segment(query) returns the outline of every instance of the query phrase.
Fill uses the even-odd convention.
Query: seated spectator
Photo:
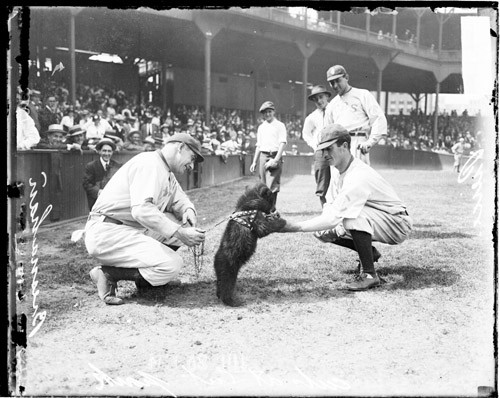
[[[212,150],[216,155],[221,150],[220,145],[221,147],[221,143],[217,138],[217,133],[216,131],[212,131],[210,134],[210,145],[212,149]]]
[[[149,136],[143,139],[143,151],[154,151],[156,148],[155,141],[153,137]]]
[[[201,151],[202,155],[214,155],[215,153],[215,152],[210,142],[211,141],[210,138],[204,138],[201,147]]]
[[[35,124],[34,120],[30,117],[28,104],[27,101],[21,101],[18,106],[16,110],[16,119],[17,127],[16,125],[17,143],[17,150],[28,150],[32,148],[37,145],[40,141],[40,136]]]
[[[70,150],[79,151],[80,153],[84,150],[89,148],[84,136],[85,133],[82,128],[78,125],[77,125],[70,128],[68,134],[66,138],[66,143],[71,145]]]
[[[52,124],[45,133],[45,137],[39,141],[36,147],[38,149],[50,149],[67,150],[71,149],[67,146],[73,144],[67,144],[64,142],[65,138],[65,132],[63,127],[59,124]]]
[[[73,106],[68,106],[61,121],[61,124],[66,132],[67,132],[71,129],[70,128],[74,126],[75,122],[75,115]]]
[[[112,128],[107,121],[103,118],[97,114],[92,117],[92,122],[88,124],[85,129],[86,130],[87,138],[97,138],[102,139],[107,131],[112,130]]]
[[[123,149],[124,143],[124,142],[120,137],[116,135],[115,130],[111,129],[107,131],[106,132],[103,138],[104,139],[108,139],[112,140],[115,144],[116,146],[115,151],[117,152]]]
[[[143,149],[143,145],[141,139],[141,133],[137,130],[132,130],[127,137],[127,141],[124,143],[123,148],[124,150],[133,151],[142,151]]]
[[[231,138],[227,141],[226,141],[221,144],[221,148],[227,155],[231,155],[240,154],[241,150],[241,148],[237,141],[237,134],[233,131],[230,136]]]

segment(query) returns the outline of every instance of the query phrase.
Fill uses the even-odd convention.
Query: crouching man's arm
[[[279,232],[285,233],[288,232],[309,232],[320,231],[334,228],[339,222],[333,223],[331,219],[326,217],[323,215],[312,219],[298,222],[294,222],[287,220],[285,225]]]

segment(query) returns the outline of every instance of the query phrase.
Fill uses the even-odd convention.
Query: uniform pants
[[[266,161],[270,160],[275,158],[269,154],[265,154],[261,152],[259,158],[259,175],[262,182],[266,184],[269,189],[274,193],[280,192],[280,182],[282,171],[283,164],[283,160],[278,161],[278,167],[272,170],[264,168]]]
[[[316,185],[316,196],[321,198],[325,198],[330,185],[331,177],[330,163],[324,157],[322,150],[317,150],[314,155],[314,169]]]
[[[406,214],[393,215],[371,207],[365,206],[358,217],[353,219],[346,218],[341,221],[346,232],[344,238],[353,239],[348,230],[355,230],[369,233],[372,237],[372,241],[393,245],[399,244],[407,239],[412,229],[413,223],[411,217]],[[323,211],[328,212],[328,206]]]
[[[129,268],[137,268],[144,279],[154,286],[164,285],[177,277],[183,264],[181,256],[165,244],[181,246],[181,242],[173,238],[164,244],[156,239],[157,235],[144,229],[140,229],[125,225],[119,225],[102,221],[103,216],[90,216],[85,228],[85,244],[89,254],[102,264],[107,266]]]

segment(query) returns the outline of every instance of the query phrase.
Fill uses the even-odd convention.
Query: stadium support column
[[[376,54],[372,55],[372,59],[373,59],[377,67],[378,72],[377,83],[377,101],[380,105],[381,101],[381,96],[382,84],[383,72],[389,63],[393,58],[388,52],[387,54]]]
[[[76,61],[75,38],[75,17],[81,12],[81,8],[74,8],[70,9],[70,27],[69,40],[70,70],[71,78],[70,93],[71,103],[75,106],[76,100]]]
[[[450,72],[442,69],[438,69],[433,71],[436,81],[435,103],[434,110],[433,138],[434,144],[437,143],[438,131],[438,123],[439,101],[439,96],[441,83],[449,76]]]
[[[221,29],[223,27],[215,21],[204,18],[200,11],[194,14],[194,21],[202,33],[205,39],[205,114],[206,112],[205,121],[207,126],[210,127],[211,116],[210,112],[211,104],[211,44],[213,39]]]
[[[303,65],[303,75],[302,79],[303,83],[302,92],[303,105],[302,110],[302,118],[304,119],[307,114],[307,92],[308,70],[308,65],[309,59],[318,47],[318,45],[309,41],[298,41],[296,43],[304,58]]]
[[[212,33],[209,31],[205,33],[205,123],[210,129],[211,115],[210,109],[211,107],[211,47]]]

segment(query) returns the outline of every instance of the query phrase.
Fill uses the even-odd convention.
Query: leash
[[[227,220],[228,221],[232,220],[252,230],[253,228],[253,223],[255,220],[257,214],[257,210],[251,210],[249,211],[242,211],[234,212],[230,215],[222,219],[209,229],[206,230],[206,232],[210,232],[218,226]],[[193,255],[194,263],[194,267],[196,278],[199,279],[200,274],[203,267],[203,257],[205,250],[204,245],[204,241],[200,244],[189,248]]]

